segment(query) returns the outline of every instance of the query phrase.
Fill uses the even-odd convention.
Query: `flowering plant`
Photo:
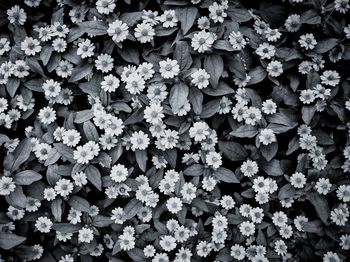
[[[349,0],[238,1],[234,0],[83,0],[23,0],[0,4],[0,148],[1,152],[0,193],[0,252],[2,261],[153,261],[343,261],[349,256],[350,242],[349,204],[350,200],[350,88],[349,79],[350,41]]]

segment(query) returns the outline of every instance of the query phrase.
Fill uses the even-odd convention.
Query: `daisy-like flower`
[[[222,158],[220,154],[216,152],[212,151],[206,155],[206,164],[209,166],[213,167],[215,169],[219,168],[222,164]]]
[[[249,107],[245,112],[243,116],[244,119],[246,124],[254,126],[257,122],[261,120],[262,117],[261,112],[258,108],[253,107]]]
[[[96,7],[98,12],[101,14],[105,14],[107,15],[113,12],[114,8],[116,7],[115,0],[98,0],[96,3]]]
[[[208,87],[209,83],[210,75],[207,73],[205,69],[197,69],[196,71],[191,74],[191,79],[192,77],[191,83],[197,87],[198,89],[202,89]]]
[[[192,127],[191,127],[189,131],[191,139],[192,138],[194,138],[195,141],[199,142],[205,139],[208,134],[209,136],[209,127],[207,123],[203,122],[198,122],[194,123]]]
[[[315,91],[311,89],[305,89],[307,90],[302,90],[299,98],[302,103],[305,104],[309,104],[315,101],[316,97],[315,95]]]
[[[271,29],[269,26],[264,32],[265,37],[266,37],[269,42],[276,42],[281,36],[281,34],[278,29]]]
[[[306,180],[305,175],[299,172],[295,172],[291,177],[290,179],[291,181],[291,185],[296,188],[303,188],[305,186],[306,182]]]
[[[327,85],[333,86],[333,87],[338,85],[340,81],[340,76],[338,72],[333,70],[327,70],[326,72],[325,70],[321,76],[321,78],[322,84]]]
[[[95,64],[96,68],[104,73],[106,73],[112,70],[113,68],[113,63],[114,59],[108,54],[102,54],[98,56],[95,62]]]
[[[78,44],[77,55],[81,56],[83,59],[89,57],[93,56],[94,55],[94,51],[95,47],[93,43],[92,43],[90,39],[86,39]]]
[[[116,91],[116,90],[120,85],[120,80],[118,78],[111,74],[110,74],[106,76],[105,75],[103,81],[101,83],[101,88],[105,91],[111,93]]]
[[[147,10],[143,10],[143,14],[141,18],[143,19],[143,22],[152,24],[153,25],[157,25],[159,22],[158,12],[157,11]]]
[[[78,233],[78,238],[79,242],[84,243],[89,243],[93,240],[94,236],[93,231],[90,229],[86,227],[85,227],[81,229],[80,229]]]
[[[342,14],[346,14],[350,8],[350,1],[348,0],[335,0],[334,3],[334,9],[340,13]]]
[[[159,62],[160,69],[159,70],[161,74],[162,77],[166,79],[170,79],[173,78],[179,74],[180,70],[179,64],[178,64],[177,60],[172,60],[169,58],[165,59],[167,60],[163,60]]]
[[[262,58],[260,59],[270,59],[275,56],[275,53],[276,51],[274,46],[269,44],[270,43],[263,43],[259,45],[255,52]]]
[[[54,188],[57,193],[63,197],[65,197],[72,193],[73,189],[73,184],[70,180],[62,178],[58,180]]]
[[[36,229],[42,233],[49,233],[53,224],[51,220],[49,218],[42,216],[38,218],[37,219],[35,225]]]
[[[194,34],[191,42],[191,46],[195,49],[194,50],[200,52],[198,53],[203,53],[207,51],[211,50],[212,46],[215,41],[217,37],[214,33],[203,31],[197,32],[199,33]]]
[[[267,66],[267,71],[269,75],[273,77],[277,77],[281,75],[283,72],[283,67],[281,62],[277,61],[271,61]]]
[[[143,77],[136,72],[131,74],[130,74],[126,82],[127,82],[125,87],[128,92],[132,94],[138,94],[144,90],[145,86],[145,80],[142,78]]]
[[[26,55],[31,56],[35,55],[35,54],[40,52],[42,48],[39,41],[38,40],[31,37],[26,37],[22,43],[21,44],[21,49]]]
[[[294,14],[290,15],[289,15],[285,23],[285,26],[288,32],[292,32],[293,33],[299,31],[299,30],[301,27],[301,19],[300,15]]]
[[[255,226],[252,222],[246,221],[242,222],[239,226],[239,229],[242,235],[247,236],[252,236],[255,232]]]
[[[153,64],[151,63],[144,62],[137,68],[137,72],[144,78],[142,79],[148,80],[152,78],[155,72],[153,68]]]
[[[41,109],[40,110],[38,116],[38,117],[43,124],[48,124],[46,125],[53,123],[56,119],[56,112],[53,108],[49,107],[45,107]]]
[[[6,38],[0,38],[0,56],[1,56],[5,53],[11,50],[10,43],[10,41]]]
[[[271,115],[275,113],[276,113],[277,106],[275,102],[274,103],[272,99],[267,99],[269,100],[264,101],[262,105],[262,112],[267,115]]]
[[[177,24],[178,20],[175,13],[175,10],[166,10],[159,18],[159,20],[164,28],[175,27]]]
[[[4,176],[0,178],[0,195],[6,196],[7,195],[8,195],[15,190],[16,186],[14,180],[13,182],[13,178]]]
[[[82,186],[86,185],[88,181],[87,182],[87,177],[85,173],[84,172],[80,172],[78,173],[72,174],[72,178],[73,180],[75,185],[78,186]]]
[[[56,69],[56,74],[61,77],[64,78],[66,78],[72,74],[73,69],[73,65],[69,62],[65,60],[61,60],[63,61],[60,61]]]
[[[350,200],[350,186],[348,185],[340,185],[337,190],[336,192],[337,194],[338,199],[344,202],[349,202]]]
[[[118,165],[114,165],[111,170],[111,174],[110,175],[112,180],[118,183],[122,182],[126,180],[128,176],[128,171],[126,167],[125,166],[121,164],[116,164]]]
[[[150,140],[147,134],[142,131],[137,131],[139,132],[134,132],[130,138],[131,148],[133,151],[140,150],[145,150],[148,146],[150,142]]]
[[[204,17],[201,17],[197,20],[198,28],[202,30],[209,29],[210,27],[210,21],[208,17],[202,16]]]
[[[80,142],[81,136],[79,132],[73,129],[69,130],[68,130],[63,133],[62,140],[64,144],[70,147],[74,147]]]
[[[112,40],[116,43],[120,43],[124,41],[127,37],[129,33],[127,24],[119,20],[115,20],[114,22],[110,23],[108,28],[107,31],[108,35],[112,37]]]
[[[56,38],[52,43],[52,45],[53,49],[57,52],[62,53],[66,50],[67,46],[67,42],[62,38]]]
[[[25,9],[20,8],[20,6],[16,5],[12,7],[12,8],[7,10],[8,19],[11,24],[15,24],[24,25],[27,19],[27,16],[24,10]]]
[[[170,212],[174,214],[178,213],[182,208],[183,204],[180,198],[176,197],[172,197],[168,199],[166,203],[166,206],[169,211]]]
[[[237,31],[239,32],[232,31],[229,35],[229,42],[231,45],[233,49],[238,51],[243,49],[247,43],[247,42],[241,32]]]
[[[272,129],[265,128],[260,131],[259,137],[258,137],[260,142],[264,145],[268,145],[276,141],[276,137]]]
[[[51,79],[47,80],[43,83],[42,88],[44,91],[45,96],[48,98],[54,98],[58,96],[60,94],[61,90],[61,86],[58,82]]]
[[[247,160],[241,165],[240,169],[244,176],[251,177],[258,173],[258,164],[254,161],[250,160]]]
[[[144,117],[146,121],[147,122],[151,124],[155,125],[161,122],[163,117],[164,119],[163,108],[159,103],[150,103],[150,105],[145,108],[144,113]]]
[[[215,22],[213,23],[223,23],[225,18],[227,17],[227,15],[226,11],[227,7],[223,5],[220,5],[216,2],[213,3],[213,4],[209,6],[209,18]]]
[[[307,34],[300,36],[299,43],[302,48],[305,48],[305,50],[310,50],[314,49],[317,43],[317,42],[313,34],[312,33],[308,33],[310,34]]]
[[[145,43],[150,42],[153,40],[155,33],[155,31],[153,27],[148,23],[141,23],[143,24],[139,24],[136,26],[134,35],[136,39],[142,43]]]

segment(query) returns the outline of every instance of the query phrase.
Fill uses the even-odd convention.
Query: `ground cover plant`
[[[349,256],[350,240],[349,208],[350,196],[350,83],[350,0],[264,0],[260,1],[236,0],[31,0],[14,1],[0,1],[0,261],[150,261],[155,262],[178,261],[322,261],[329,262],[346,261]]]

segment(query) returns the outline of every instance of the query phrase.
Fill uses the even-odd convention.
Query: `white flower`
[[[114,59],[108,54],[100,54],[97,58],[95,62],[95,64],[96,68],[104,73],[106,73],[112,70],[113,68],[113,63]]]
[[[192,77],[191,83],[197,87],[198,89],[202,89],[208,87],[209,83],[210,75],[207,73],[205,69],[197,69],[196,71],[191,74],[191,79]]]
[[[310,34],[307,34],[300,36],[299,42],[300,46],[306,49],[306,50],[310,50],[314,49],[317,43],[315,37],[314,39],[314,35],[312,33],[308,33]]]
[[[217,37],[214,33],[203,31],[201,31],[193,35],[191,43],[191,45],[194,49],[194,50],[200,52],[198,53],[203,53],[211,49],[212,46]]]
[[[160,245],[163,249],[164,250],[168,252],[175,249],[176,247],[176,240],[173,236],[169,235],[164,235],[160,237],[159,245],[160,243]]]
[[[70,147],[74,147],[80,142],[81,136],[79,132],[73,129],[69,130],[68,130],[63,133],[62,140],[64,144]]]
[[[166,203],[166,206],[169,211],[170,212],[174,214],[178,213],[182,208],[183,204],[179,197],[172,197],[168,199]]]
[[[8,19],[11,24],[15,24],[24,25],[25,21],[26,23],[27,16],[24,10],[17,5],[16,5],[9,9],[7,11]]]
[[[258,137],[260,142],[264,145],[268,145],[274,142],[276,142],[276,137],[272,129],[265,128],[260,131],[259,137]]]
[[[167,60],[163,60],[159,62],[160,69],[159,70],[161,74],[162,77],[166,79],[175,78],[173,77],[177,76],[180,71],[180,68],[178,64],[177,60],[172,60],[169,58],[165,59]]]
[[[38,116],[39,120],[40,118],[41,123],[45,124],[49,124],[53,123],[56,119],[56,112],[53,108],[49,107],[45,107],[41,109],[40,110]]]
[[[152,78],[155,72],[153,68],[153,65],[154,64],[145,62],[138,66],[137,71],[143,78],[143,79],[148,80]]]
[[[44,191],[44,199],[48,200],[46,201],[51,201],[55,199],[57,194],[56,195],[56,191],[52,188],[45,188]]]
[[[131,148],[133,151],[140,150],[145,150],[148,146],[150,142],[150,140],[147,134],[142,131],[137,131],[139,132],[134,132],[130,138]]]
[[[209,166],[213,167],[215,169],[219,168],[222,164],[222,158],[220,154],[216,152],[212,151],[206,155],[206,164]]]
[[[340,76],[338,72],[333,70],[327,70],[326,72],[325,70],[321,76],[321,78],[322,84],[327,85],[333,86],[333,87],[338,85],[340,81]]]
[[[94,236],[93,231],[90,229],[85,227],[81,229],[80,229],[78,233],[78,238],[79,242],[84,243],[82,242],[89,243],[93,240]]]
[[[21,50],[23,50],[26,55],[30,56],[35,55],[35,54],[40,52],[42,48],[40,45],[40,43],[38,40],[31,37],[26,37],[22,43],[21,44]]]
[[[255,126],[257,122],[261,120],[262,117],[261,112],[258,108],[252,107],[250,107],[244,112],[243,117],[244,119],[246,124],[250,125]]]
[[[106,76],[105,75],[103,81],[101,83],[101,88],[105,91],[111,93],[116,91],[116,90],[120,85],[120,80],[118,78],[111,74],[110,74]]]
[[[150,105],[145,108],[144,113],[144,117],[146,121],[146,122],[150,123],[154,125],[158,124],[161,122],[163,117],[164,119],[163,108],[159,103],[150,103]]]
[[[205,139],[209,134],[209,127],[207,123],[203,122],[195,122],[191,128],[190,127],[189,133],[191,138],[194,138],[195,141],[199,142]]]
[[[272,114],[276,113],[277,106],[275,102],[271,99],[269,99],[265,101],[262,104],[262,112],[268,115],[272,115]]]
[[[350,200],[350,186],[348,185],[340,185],[337,190],[336,192],[337,194],[338,199],[344,202],[349,202]]]
[[[113,12],[114,8],[116,7],[115,0],[98,0],[96,3],[96,7],[98,12],[101,14],[105,14],[107,15]]]
[[[53,49],[58,52],[61,53],[63,53],[65,51],[67,46],[67,42],[62,38],[56,38],[52,43]]]
[[[74,180],[74,184],[77,186],[83,186],[87,184],[87,177],[85,173],[84,172],[80,172],[78,173],[72,174],[72,179]]]
[[[107,32],[109,36],[112,36],[112,40],[116,43],[120,43],[124,41],[127,37],[129,33],[127,24],[119,20],[116,20],[108,25],[110,26],[108,27]]]
[[[136,39],[142,43],[144,43],[151,42],[153,39],[155,34],[155,30],[154,29],[150,24],[146,23],[141,23],[143,24],[138,24],[136,28],[135,27],[135,31],[134,35]]]
[[[118,183],[122,182],[126,180],[128,176],[128,170],[125,166],[121,164],[116,164],[118,165],[114,165],[111,170],[111,174],[110,175],[112,180]]]
[[[178,20],[175,13],[175,10],[165,10],[163,14],[159,17],[159,21],[164,24],[162,24],[164,28],[175,27],[177,24]]]
[[[196,193],[197,189],[194,184],[190,182],[186,182],[182,187],[181,191],[180,192],[184,200],[185,198],[185,200],[190,202],[196,197]]]
[[[94,55],[94,51],[95,47],[93,43],[92,43],[90,39],[86,39],[78,44],[77,55],[79,55],[83,58],[85,58],[90,57]]]
[[[210,19],[211,19],[216,23],[223,23],[225,18],[227,17],[227,13],[225,12],[227,8],[226,6],[222,5],[220,5],[216,2],[213,3],[213,4],[208,7],[210,13],[209,14]]]
[[[0,178],[0,195],[6,196],[7,195],[8,195],[15,190],[16,186],[13,180],[13,178],[4,176]]]
[[[306,180],[305,175],[299,172],[296,172],[291,176],[290,180],[291,178],[291,185],[296,188],[303,188],[305,186]]]
[[[127,91],[131,94],[138,94],[144,90],[145,86],[145,81],[142,77],[141,75],[140,75],[136,72],[134,72],[129,75],[126,80],[126,85],[125,87]]]
[[[73,189],[73,183],[71,181],[67,179],[62,178],[58,180],[54,188],[57,193],[58,194],[64,197],[65,197],[72,193]]]
[[[256,162],[251,160],[247,160],[241,165],[240,169],[244,176],[251,177],[258,173],[258,166]]]
[[[244,259],[246,254],[245,249],[244,247],[238,244],[236,244],[231,247],[231,251],[230,253],[233,258],[239,260],[239,261]]]
[[[42,217],[38,217],[35,224],[36,229],[42,233],[49,233],[53,224],[51,220],[49,218],[41,216]]]
[[[247,236],[252,236],[255,232],[255,226],[252,222],[246,221],[245,221],[240,224],[239,225],[239,229],[242,235]]]
[[[259,45],[255,52],[262,58],[260,59],[270,59],[275,56],[275,53],[276,51],[274,46],[269,44],[270,43],[263,43]]]
[[[247,43],[241,32],[237,31],[239,32],[232,31],[229,35],[229,41],[231,45],[234,50],[242,50],[244,48]]]
[[[273,77],[277,77],[283,73],[283,67],[281,62],[277,61],[272,61],[268,64],[267,68],[268,74]]]

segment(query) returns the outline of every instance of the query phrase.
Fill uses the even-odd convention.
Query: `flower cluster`
[[[193,0],[140,1],[120,0],[25,0],[17,5],[10,1],[1,5],[0,28],[0,148],[1,152],[0,197],[2,203],[0,211],[0,261],[150,261],[154,262],[229,261],[344,261],[350,254],[350,178],[350,86],[348,74],[350,66],[350,0],[297,0],[275,1]]]

